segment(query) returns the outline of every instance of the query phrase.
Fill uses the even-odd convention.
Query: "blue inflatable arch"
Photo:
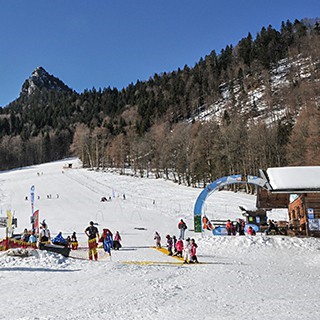
[[[216,180],[208,185],[200,194],[197,199],[194,208],[194,228],[195,232],[202,232],[202,225],[201,220],[203,207],[207,198],[215,191],[220,188],[227,185],[234,184],[243,184],[247,183],[255,185],[267,189],[268,181],[262,178],[248,175],[245,180],[242,179],[242,175],[233,175],[229,176],[226,176]]]

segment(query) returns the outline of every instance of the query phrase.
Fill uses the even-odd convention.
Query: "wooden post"
[[[8,250],[9,248],[9,244],[8,231],[8,227],[6,227],[6,243],[5,250]]]
[[[305,218],[306,223],[305,221],[306,238],[307,237],[309,237],[309,230],[308,219],[308,215],[306,211],[305,200],[305,199],[307,196],[307,194],[303,194],[305,195],[302,198],[303,202],[302,200],[302,206]]]

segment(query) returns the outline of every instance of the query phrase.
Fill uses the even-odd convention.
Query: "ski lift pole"
[[[6,227],[6,237],[5,246],[5,250],[8,250],[9,249],[9,245],[8,232],[8,227]]]

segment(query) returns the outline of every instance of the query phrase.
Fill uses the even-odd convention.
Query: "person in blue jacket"
[[[61,232],[59,232],[57,236],[52,240],[52,243],[57,245],[68,246],[68,243],[66,239],[64,239]]]
[[[103,247],[105,252],[109,252],[108,253],[111,257],[111,249],[113,246],[113,237],[112,232],[108,229],[103,229],[103,233],[102,234],[101,239],[103,243]]]

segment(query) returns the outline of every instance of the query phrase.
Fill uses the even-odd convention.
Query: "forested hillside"
[[[80,157],[86,167],[106,167],[131,168],[138,173],[153,171],[158,177],[172,175],[176,181],[191,185],[212,180],[219,176],[236,173],[255,174],[259,168],[287,165],[314,165],[320,163],[320,111],[320,28],[318,22],[297,21],[282,23],[279,31],[271,26],[265,27],[255,36],[249,34],[235,46],[227,45],[218,55],[214,50],[193,66],[187,66],[169,73],[155,74],[148,80],[130,84],[121,91],[115,88],[91,89],[79,94],[69,88],[61,81],[48,73],[42,68],[37,68],[32,75],[23,85],[19,98],[0,110],[0,167],[5,169],[59,159],[72,154]]]

